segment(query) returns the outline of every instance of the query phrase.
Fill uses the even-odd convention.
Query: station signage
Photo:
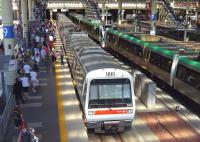
[[[14,38],[14,26],[13,25],[11,26],[3,26],[3,37],[6,38]]]

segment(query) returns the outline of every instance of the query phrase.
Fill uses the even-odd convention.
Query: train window
[[[185,67],[185,66],[179,64],[178,67],[177,74],[177,78],[178,78],[183,81],[194,87],[199,90],[200,90],[200,74],[198,73],[197,72]]]
[[[172,60],[165,57],[162,57],[161,68],[166,71],[169,72],[171,71],[172,61]]]
[[[108,34],[108,39],[109,43],[113,44],[116,43],[117,39],[117,37],[109,33]]]
[[[83,82],[84,80],[83,76],[83,72],[79,64],[77,64],[75,72],[75,75],[77,86],[79,89],[80,90],[82,91]],[[79,92],[80,94],[82,93],[80,92]]]
[[[154,52],[151,52],[150,59],[149,61],[151,61],[149,62],[159,67],[161,67],[162,60],[162,56]]]
[[[158,54],[154,52],[151,52],[150,59],[149,61],[151,61],[149,62],[157,66],[163,70],[167,72],[170,72],[171,71],[172,61],[172,60],[167,58],[164,56]]]
[[[128,79],[97,79],[91,81],[89,97],[89,108],[96,108],[115,107],[120,107],[130,105],[132,102],[132,95],[131,91],[130,82]]]

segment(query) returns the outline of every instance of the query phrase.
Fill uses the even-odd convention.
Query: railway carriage
[[[83,32],[76,32],[76,26],[71,23],[68,18],[64,17],[64,15],[60,14],[58,16],[58,24],[61,25],[59,29],[63,35],[63,40],[68,43],[64,44],[68,54],[68,62],[80,101],[83,110],[84,118],[86,125],[88,129],[93,129],[99,133],[104,132],[107,130],[111,130],[122,131],[126,128],[131,128],[135,113],[135,100],[134,96],[133,85],[134,81],[132,77],[128,72],[123,70],[120,66],[112,57],[93,41]]]
[[[135,103],[133,87],[134,82],[132,76],[128,72],[123,70],[113,58],[100,47],[89,38],[86,34],[82,33],[73,33],[70,37],[70,48],[72,55],[69,59],[69,64],[81,103],[84,113],[84,118],[86,122],[87,128],[93,129],[97,132],[103,132],[106,130],[114,129],[118,131],[122,131],[126,128],[130,128],[132,126],[132,122],[134,118],[135,112]]]

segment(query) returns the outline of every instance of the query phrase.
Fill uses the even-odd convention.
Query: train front
[[[94,129],[96,133],[106,132],[106,130],[112,130],[120,132],[125,130],[127,128],[131,128],[135,113],[135,101],[133,87],[133,79],[131,75],[126,71],[119,69],[101,69],[92,72],[88,74],[87,79],[88,84],[86,96],[85,110],[87,127],[90,129]]]

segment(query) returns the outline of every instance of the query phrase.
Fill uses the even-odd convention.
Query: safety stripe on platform
[[[65,121],[64,110],[62,101],[61,90],[61,86],[59,85],[61,81],[60,82],[59,73],[59,66],[56,66],[55,70],[56,76],[56,83],[57,93],[58,109],[59,120],[60,136],[60,142],[67,142],[67,137],[66,126]],[[58,65],[58,64],[59,63],[55,64]]]

